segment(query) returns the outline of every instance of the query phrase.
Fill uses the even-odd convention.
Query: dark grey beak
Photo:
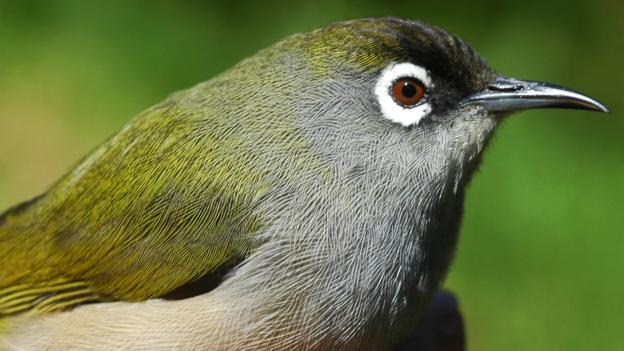
[[[463,104],[478,105],[489,111],[516,111],[537,108],[561,108],[589,110],[603,112],[609,112],[606,106],[595,100],[589,97],[569,89],[551,84],[540,82],[519,80],[511,78],[500,77],[490,83],[486,90],[471,96],[464,100]]]

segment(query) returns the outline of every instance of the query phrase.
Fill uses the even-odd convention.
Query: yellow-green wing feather
[[[252,235],[262,223],[252,215],[252,206],[265,190],[262,174],[236,156],[237,136],[225,127],[219,125],[207,111],[200,115],[174,99],[139,115],[122,131],[99,148],[44,195],[6,212],[0,219],[0,316],[24,312],[45,312],[68,308],[86,302],[113,300],[141,300],[162,295],[211,272],[223,273],[220,268],[242,258],[257,244]]]

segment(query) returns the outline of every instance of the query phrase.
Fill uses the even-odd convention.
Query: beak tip
[[[587,109],[591,111],[593,111],[605,113],[609,113],[611,112],[608,107],[601,103],[595,100],[591,99],[590,103],[587,105]]]
[[[600,105],[599,109],[597,111],[604,113],[611,113],[611,112],[606,106],[602,105]]]

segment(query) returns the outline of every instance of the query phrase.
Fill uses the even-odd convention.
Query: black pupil
[[[417,93],[417,89],[414,83],[412,82],[407,81],[405,82],[404,82],[402,87],[401,92],[405,97],[410,98],[414,97]]]

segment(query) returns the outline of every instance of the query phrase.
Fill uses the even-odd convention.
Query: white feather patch
[[[430,89],[433,85],[429,73],[422,67],[409,63],[393,63],[383,70],[375,86],[375,92],[384,117],[396,123],[406,126],[417,124],[431,111],[431,105],[424,100],[418,105],[411,107],[406,107],[399,104],[395,101],[391,94],[392,85],[397,79],[404,78],[413,78],[417,79],[425,85],[426,89]]]

